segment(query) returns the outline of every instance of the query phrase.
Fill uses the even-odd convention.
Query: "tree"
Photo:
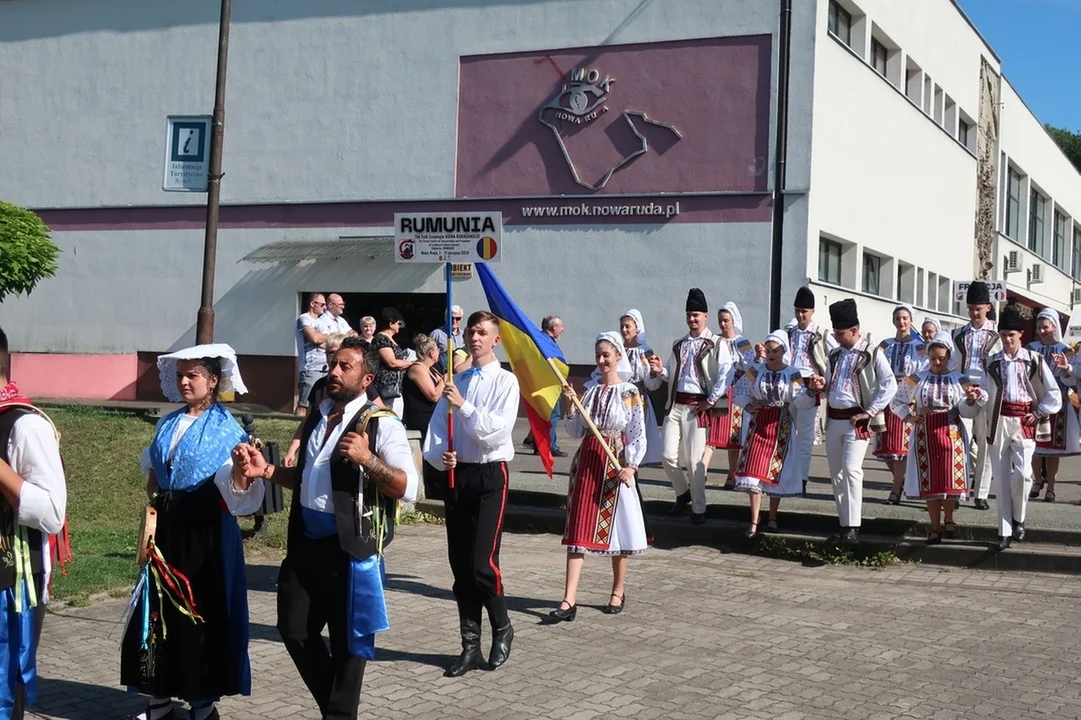
[[[50,238],[50,231],[41,219],[31,211],[12,204],[0,201],[0,303],[9,295],[29,294],[40,280],[54,276],[57,268],[56,260],[60,251]]]
[[[1079,172],[1081,172],[1081,132],[1075,132],[1064,128],[1060,128],[1047,124],[1045,128],[1063,152]]]

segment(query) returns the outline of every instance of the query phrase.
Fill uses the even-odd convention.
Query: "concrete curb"
[[[779,515],[779,524],[783,530],[827,537],[838,530],[836,515],[803,511],[785,511],[783,503]],[[907,538],[925,538],[930,530],[929,522],[889,518],[865,517],[861,533],[902,541]],[[977,511],[966,505],[957,515],[959,540],[991,543],[997,540],[996,530],[992,527],[966,524],[964,518],[976,513],[997,517],[993,504],[989,511]],[[566,496],[552,493],[510,489],[508,493],[508,505],[563,510]],[[1081,549],[1081,530],[1036,528],[1027,529],[1027,542],[1068,546]],[[749,508],[744,505],[711,504],[707,506],[707,519],[732,522],[745,529],[749,516]],[[665,501],[645,501],[646,515],[658,520],[665,519],[673,503]]]
[[[990,542],[961,538],[929,546],[918,536],[882,534],[866,525],[856,548],[861,557],[887,550],[903,561],[974,569],[1081,574],[1081,547],[1048,542],[1031,533],[1024,543],[1017,543],[1006,552],[999,552]],[[828,549],[827,537],[838,529],[833,517],[827,531],[788,530],[776,533],[762,533],[750,541],[743,536],[748,518],[745,512],[738,520],[715,517],[707,512],[707,524],[695,526],[686,518],[671,518],[649,513],[648,518],[658,547],[695,544],[716,548],[721,551],[775,556],[769,549],[770,543],[781,541],[817,550]],[[505,515],[505,529],[521,532],[563,534],[566,512],[558,507],[530,505],[508,502]],[[416,503],[416,509],[442,517],[444,513],[442,501],[424,500]],[[812,518],[812,524],[825,517],[807,514],[781,513],[781,523],[798,515],[804,520]],[[668,503],[658,503],[667,509]]]

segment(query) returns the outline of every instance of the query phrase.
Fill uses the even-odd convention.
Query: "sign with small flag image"
[[[395,262],[402,263],[471,263],[477,262],[501,263],[502,217],[500,212],[461,212],[457,213],[395,213]]]

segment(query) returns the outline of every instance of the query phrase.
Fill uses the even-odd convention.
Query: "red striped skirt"
[[[885,460],[901,460],[907,458],[909,449],[910,423],[896,415],[888,406],[884,412],[886,428],[884,432],[877,434],[876,442],[875,457]]]
[[[737,450],[741,448],[742,427],[744,415],[743,408],[733,404],[729,397],[729,406],[725,408],[717,408],[709,410],[709,423],[707,433],[707,445],[712,448]]]
[[[787,407],[769,407],[758,408],[750,420],[747,443],[741,450],[734,477],[748,477],[773,486],[778,483],[789,443],[793,441],[793,426],[792,419]]]
[[[600,551],[608,550],[611,540],[619,494],[618,468],[612,465],[603,447],[594,435],[590,434],[585,437],[572,462],[569,482],[567,520],[562,544]],[[609,446],[618,457],[622,458],[623,443],[622,438],[607,438]]]
[[[920,499],[938,499],[963,496],[967,491],[967,471],[968,449],[964,441],[959,415],[956,410],[926,414],[921,422],[915,424],[914,439],[916,444],[915,457]]]
[[[1049,417],[1051,440],[1042,442],[1037,440],[1036,446],[1037,450],[1049,450],[1059,452],[1065,452],[1067,449],[1067,411],[1074,412],[1074,409],[1067,400],[1060,411]]]

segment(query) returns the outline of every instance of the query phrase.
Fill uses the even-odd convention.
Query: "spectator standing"
[[[324,345],[330,331],[321,318],[327,304],[323,293],[316,292],[309,296],[307,311],[298,317],[296,323],[296,340],[298,351],[298,364],[299,376],[296,415],[306,416],[309,406],[309,396],[315,383],[328,372]]]
[[[372,316],[363,316],[359,322],[360,329],[359,332],[359,336],[370,343],[376,331],[376,319]]]
[[[402,395],[404,410],[403,422],[408,430],[416,430],[422,432],[422,444],[426,440],[433,409],[441,396],[445,383],[444,374],[438,371],[439,349],[434,339],[419,333],[413,340],[418,360],[407,369],[402,382]],[[447,482],[445,471],[423,462],[422,478],[427,499],[442,500]]]
[[[566,457],[566,453],[558,447],[557,426],[560,419],[560,405],[558,401],[554,406],[550,422],[550,448],[552,457]],[[549,315],[542,319],[541,330],[558,344],[558,340],[564,329],[563,321],[559,316]],[[525,439],[524,444],[534,448],[534,454],[537,454],[535,441],[531,435]]]
[[[328,327],[330,332],[342,334],[344,336],[358,336],[357,332],[353,330],[343,316],[345,309],[345,302],[341,295],[332,292],[327,298],[326,303],[326,311],[321,315],[320,320]]]
[[[378,351],[380,362],[375,381],[378,393],[384,405],[390,407],[401,417],[403,410],[403,402],[401,398],[401,390],[402,378],[406,369],[412,364],[406,357],[406,351],[397,344],[393,337],[405,326],[402,315],[396,308],[386,307],[381,310],[376,332],[371,341],[371,346]]]
[[[470,367],[470,358],[464,346],[464,338],[461,328],[461,323],[464,313],[462,308],[454,304],[451,308],[452,332],[454,351],[454,373],[462,372]],[[437,343],[440,353],[437,367],[445,375],[447,364],[448,336],[444,327],[440,327],[433,330],[428,337]]]

